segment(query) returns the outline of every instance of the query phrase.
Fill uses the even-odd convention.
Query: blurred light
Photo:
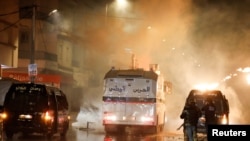
[[[250,71],[250,67],[246,67],[244,68],[240,68],[236,69],[236,71],[247,75],[245,75],[247,83],[249,86],[250,84],[250,73],[249,75]],[[231,74],[227,76],[223,79],[223,81],[227,81],[228,80],[233,78],[231,77],[235,77],[239,75],[236,73],[233,74]]]
[[[23,119],[32,119],[32,115],[27,114],[27,115],[22,114],[18,116],[20,117],[18,118]]]
[[[154,121],[153,117],[150,117],[142,116],[141,119],[142,122],[153,122]]]
[[[232,78],[230,74],[229,76],[227,76],[222,80],[224,81],[228,80]]]
[[[112,139],[114,138],[107,136],[105,136],[104,141],[116,141]]]
[[[7,114],[5,113],[0,113],[1,120],[2,119],[6,119],[7,118]]]
[[[58,11],[59,10],[55,9],[51,11],[48,15],[50,16]]]
[[[126,0],[116,0],[112,5],[111,3],[111,7],[113,7],[117,13],[123,14],[121,13],[125,14],[128,13],[129,10],[128,10],[130,6],[130,3]]]
[[[13,67],[9,66],[1,64],[1,67],[2,69],[7,68],[11,68]]]
[[[123,8],[127,7],[128,3],[127,0],[116,0],[117,4],[117,5],[119,8]]]
[[[110,114],[106,115],[105,114],[104,119],[107,120],[116,121],[117,119],[118,118],[114,115]]]
[[[223,81],[227,81],[228,80],[233,78],[231,77],[235,77],[239,74],[235,73],[233,74],[231,74],[227,76],[223,79]]]
[[[49,111],[45,111],[47,112],[43,113],[42,118],[46,121],[54,119],[53,118],[50,112]]]
[[[243,68],[238,68],[237,71],[241,72],[246,73],[250,72],[250,67],[246,67],[246,68],[241,69]]]
[[[221,124],[227,124],[228,122],[227,117],[226,119],[226,115],[223,115],[222,119],[221,120]]]
[[[247,81],[247,84],[250,85],[250,75],[249,73],[246,77]]]
[[[200,90],[204,91],[207,90],[211,90],[216,89],[219,85],[219,83],[213,83],[211,84],[198,84],[194,86],[194,88]]]
[[[242,70],[242,68],[238,68],[237,71],[241,72]]]

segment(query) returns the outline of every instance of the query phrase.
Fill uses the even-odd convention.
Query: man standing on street
[[[200,109],[196,105],[195,101],[191,100],[189,102],[188,100],[180,116],[181,119],[184,119],[184,141],[197,141],[197,125],[198,121],[202,114]]]
[[[207,102],[205,106],[203,107],[201,108],[203,109],[201,109],[203,113],[204,111],[206,123],[206,128],[207,130],[207,126],[210,124],[215,124],[217,123],[216,116],[216,107],[212,100],[211,99],[207,99]]]

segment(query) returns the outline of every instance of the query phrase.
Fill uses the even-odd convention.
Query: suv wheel
[[[69,127],[69,122],[66,122],[63,126],[62,132],[60,134],[61,137],[65,137]]]

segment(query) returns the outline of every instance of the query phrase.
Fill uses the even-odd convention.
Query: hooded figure
[[[206,128],[207,126],[207,125],[211,124],[215,124],[217,123],[216,116],[216,107],[212,100],[211,99],[207,99],[207,102],[205,106],[203,107],[202,108],[203,113],[204,111],[206,122]]]
[[[193,141],[197,141],[197,125],[198,121],[202,114],[200,109],[196,105],[195,101],[191,100],[185,105],[185,106],[180,116],[181,119],[184,119],[184,140]]]

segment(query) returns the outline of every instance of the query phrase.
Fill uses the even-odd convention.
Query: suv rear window
[[[196,90],[192,90],[189,95],[187,99],[188,100],[192,99],[195,100],[198,107],[201,108],[205,105],[207,99],[209,99],[213,100],[214,104],[215,104],[217,113],[224,113],[229,111],[228,103],[226,98],[225,97],[221,92],[222,91],[217,90],[203,91]]]
[[[4,104],[9,110],[14,111],[25,111],[23,110],[31,111],[35,110],[38,111],[42,111],[45,107],[46,106],[45,104],[47,99],[46,90],[44,86],[40,85],[19,84],[18,84],[13,84],[15,85],[12,85],[6,96],[5,100],[5,104]]]

